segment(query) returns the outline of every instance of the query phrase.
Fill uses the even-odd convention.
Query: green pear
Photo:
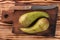
[[[27,27],[38,18],[44,17],[49,18],[49,17],[48,13],[41,11],[35,11],[33,12],[29,12],[24,14],[20,17],[19,18],[19,23],[23,25],[25,27]]]
[[[32,27],[26,28],[20,28],[20,30],[26,33],[33,34],[31,33],[35,33],[42,32],[48,29],[49,27],[49,22],[46,18],[42,18],[38,20]]]

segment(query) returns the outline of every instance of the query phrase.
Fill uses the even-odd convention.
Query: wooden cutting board
[[[60,40],[60,4],[59,6],[60,2],[57,2],[59,7],[58,19],[56,25],[56,30],[55,37],[49,37],[51,38],[47,37],[35,36],[18,36],[20,35],[16,36],[18,35],[12,33],[12,25],[11,24],[7,24],[3,23],[0,21],[0,35],[0,40]],[[0,19],[1,21],[1,16],[0,14]]]

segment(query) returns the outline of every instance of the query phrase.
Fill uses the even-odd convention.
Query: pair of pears
[[[38,32],[42,32],[48,29],[49,26],[49,20],[47,18],[49,18],[49,16],[48,13],[42,11],[34,11],[34,12],[25,13],[25,14],[23,14],[21,17],[19,17],[19,23],[21,23],[24,26],[23,28],[20,28],[20,30],[26,33],[32,34],[32,33],[38,33]],[[36,19],[37,21],[30,28],[29,25],[31,25]],[[39,18],[39,19],[38,18]],[[37,20],[38,19],[38,20]]]

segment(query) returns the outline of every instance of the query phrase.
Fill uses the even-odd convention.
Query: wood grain
[[[10,24],[1,23],[1,21],[0,21],[0,40],[60,40],[60,5],[58,5],[59,7],[58,19],[56,24],[56,33],[55,33],[55,37],[41,37],[41,36],[19,36],[19,35],[18,36],[16,34],[12,33],[12,25]],[[1,16],[0,17],[1,18]],[[2,20],[0,19],[0,20]]]

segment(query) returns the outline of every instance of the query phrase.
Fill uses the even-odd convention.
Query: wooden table
[[[56,33],[55,33],[55,37],[51,37],[49,38],[49,37],[40,37],[40,36],[17,36],[14,33],[12,33],[12,26],[7,24],[9,24],[1,23],[1,21],[0,21],[0,40],[60,40],[60,5],[59,5],[60,3],[58,2],[57,3],[59,3],[58,6],[59,6],[58,20],[57,20],[57,25],[56,25]],[[0,15],[0,18],[1,18],[1,15]],[[0,19],[1,20],[1,19]]]

